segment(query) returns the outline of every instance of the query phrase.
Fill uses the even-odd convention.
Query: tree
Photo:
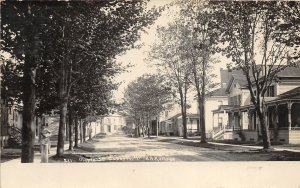
[[[179,36],[181,31],[178,28],[180,25],[181,20],[178,19],[170,23],[166,26],[162,26],[157,28],[157,30],[159,41],[151,46],[151,50],[148,54],[149,58],[149,61],[153,61],[152,63],[156,65],[160,70],[160,71],[164,73],[166,78],[173,87],[174,95],[179,94],[179,103],[181,107],[182,120],[183,128],[183,137],[187,139],[187,120],[186,122],[187,114],[187,93],[191,86],[190,77],[191,79],[191,74],[190,70],[183,58],[180,52],[182,50],[178,48],[181,41],[177,40],[177,36]]]
[[[111,100],[112,96],[112,90],[116,89],[117,84],[113,83],[112,79],[121,69],[118,68],[118,66],[115,66],[115,74],[111,71],[109,72],[104,70],[97,69],[97,67],[89,72],[90,73],[87,79],[81,79],[72,89],[70,93],[70,97],[68,103],[69,115],[70,125],[69,127],[70,135],[69,143],[71,150],[73,142],[71,137],[72,135],[72,130],[74,126],[73,124],[75,123],[75,146],[78,147],[78,124],[77,119],[85,119],[90,116],[103,115],[109,113],[109,110],[114,106]]]
[[[200,115],[201,139],[201,143],[206,143],[205,118],[205,100],[207,93],[217,85],[212,80],[216,75],[212,74],[212,67],[217,61],[211,56],[218,51],[217,45],[219,40],[218,36],[219,36],[218,24],[214,18],[214,13],[205,2],[185,1],[179,1],[180,12],[178,16],[179,21],[176,29],[180,30],[176,36],[179,41],[179,45],[174,47],[179,49],[179,54],[181,54],[181,59],[185,62],[187,67],[189,67],[192,73],[191,80],[192,84],[193,84],[197,94],[197,99]]]
[[[19,61],[22,68],[24,89],[22,95],[24,106],[23,139],[22,162],[33,162],[33,146],[34,132],[35,128],[31,126],[34,118],[36,97],[36,87],[37,81],[42,84],[39,89],[50,83],[51,93],[50,97],[43,98],[47,90],[39,92],[38,105],[41,112],[48,109],[45,104],[50,101],[58,98],[53,96],[57,90],[61,114],[59,130],[59,136],[57,152],[58,157],[63,155],[64,136],[64,126],[66,122],[67,105],[71,89],[79,80],[86,78],[90,70],[97,66],[101,69],[105,70],[109,73],[115,65],[113,60],[116,55],[121,53],[130,48],[138,38],[140,29],[152,23],[158,15],[158,11],[153,11],[145,12],[145,2],[124,1],[102,1],[100,2],[42,2],[2,2],[2,20],[1,24],[3,41],[1,41],[4,50],[8,52]],[[50,77],[40,80],[36,80],[37,69],[42,61],[45,66],[41,68],[51,72]]]
[[[97,67],[107,73],[107,80],[112,78],[115,64],[113,59],[116,55],[125,51],[139,38],[139,30],[153,21],[156,16],[156,12],[152,12],[148,13],[144,12],[145,4],[144,2],[127,1],[129,2],[65,2],[56,8],[51,19],[54,26],[47,30],[48,34],[53,37],[52,40],[47,41],[47,45],[53,49],[52,53],[47,54],[47,58],[53,63],[54,70],[57,70],[56,80],[58,87],[60,118],[57,154],[58,158],[63,155],[64,135],[64,129],[66,122],[67,108],[71,90],[80,80],[87,79],[91,70]]]
[[[2,20],[1,25],[2,32],[1,33],[1,46],[3,50],[11,54],[17,61],[21,63],[23,76],[22,79],[22,93],[21,97],[23,104],[23,114],[22,137],[22,153],[21,162],[26,163],[34,161],[34,145],[35,129],[34,125],[35,109],[35,99],[36,97],[35,92],[36,70],[40,56],[38,49],[44,36],[44,30],[47,24],[48,14],[48,9],[47,5],[39,6],[32,2],[1,2],[1,9],[2,7],[1,16]],[[42,8],[45,11],[41,11]]]
[[[273,15],[276,19],[274,32],[275,32],[274,36],[273,36],[275,41],[286,44],[289,47],[294,47],[293,51],[294,52],[289,55],[295,59],[299,58],[300,56],[299,48],[300,42],[299,29],[300,31],[300,3],[296,1],[291,1],[287,2],[277,2],[276,5],[277,9],[276,11],[277,15]]]
[[[165,108],[165,104],[169,103],[171,95],[170,88],[164,84],[164,77],[160,75],[153,75],[145,74],[129,84],[125,91],[124,95],[124,99],[123,110],[126,114],[134,119],[135,123],[138,127],[138,129],[142,129],[143,137],[147,129],[148,138],[150,136],[150,120],[151,116],[158,116]]]
[[[215,10],[219,11],[218,21],[222,28],[222,36],[224,44],[227,44],[224,50],[224,54],[231,58],[237,68],[241,70],[247,80],[248,88],[250,92],[251,101],[259,118],[262,134],[264,150],[265,148],[267,150],[271,148],[270,137],[268,126],[266,122],[266,118],[265,93],[270,85],[276,77],[277,73],[289,66],[293,65],[288,56],[290,55],[288,47],[286,42],[281,42],[286,40],[281,40],[285,33],[277,29],[280,27],[282,19],[283,20],[287,18],[282,18],[280,12],[282,9],[281,3],[273,2],[212,2],[215,6]],[[290,29],[286,28],[288,32],[293,33],[294,28]],[[258,54],[261,52],[262,57],[259,59]],[[282,3],[286,6],[289,6],[289,3]]]

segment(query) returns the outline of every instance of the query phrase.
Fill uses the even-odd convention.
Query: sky
[[[132,49],[128,51],[123,55],[116,57],[116,61],[124,65],[128,65],[129,63],[133,66],[126,72],[121,74],[114,79],[118,82],[122,82],[118,89],[114,93],[115,100],[118,102],[122,102],[123,94],[125,89],[128,84],[144,74],[149,73],[157,73],[155,66],[150,66],[151,62],[148,62],[144,59],[148,57],[146,53],[150,50],[150,46],[157,40],[156,34],[156,30],[157,26],[162,26],[167,25],[171,20],[172,22],[172,17],[168,17],[166,13],[163,13],[162,16],[157,19],[156,22],[147,29],[147,33],[143,33],[138,43],[144,43],[143,47],[136,49]],[[213,73],[217,75],[216,82],[220,82],[220,68],[225,69],[228,61],[219,55],[215,57],[222,62],[215,64]],[[170,0],[152,0],[148,6],[150,7],[164,5],[172,1]]]
[[[114,96],[117,101],[121,101],[123,97],[123,93],[125,89],[128,84],[144,74],[149,73],[156,73],[156,68],[150,65],[150,63],[146,61],[147,55],[146,53],[150,50],[150,46],[157,40],[156,33],[156,27],[159,26],[165,25],[171,20],[164,14],[156,20],[154,24],[150,26],[146,30],[143,34],[142,32],[140,40],[136,43],[143,44],[142,48],[137,49],[135,48],[128,51],[124,54],[116,57],[117,63],[121,63],[124,65],[132,64],[132,67],[128,69],[128,72],[125,72],[116,77],[115,80],[118,82],[122,82],[117,91],[114,92]],[[148,7],[158,6],[162,6],[172,1],[168,0],[153,0],[149,2]]]

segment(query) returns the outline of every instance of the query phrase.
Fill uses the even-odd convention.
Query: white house
[[[183,136],[183,129],[182,120],[181,109],[180,105],[176,104],[175,103],[172,107],[162,113],[161,114],[160,119],[159,134],[166,135]],[[199,123],[199,113],[198,106],[196,100],[191,100],[189,108],[187,110],[187,130],[188,136],[197,135],[199,135],[200,128]]]
[[[228,127],[229,122],[228,121],[228,116],[226,112],[226,110],[228,107],[228,94],[226,91],[228,85],[232,76],[233,75],[237,75],[241,74],[241,71],[224,69],[220,68],[220,87],[210,92],[207,98],[206,97],[205,114],[206,130],[207,134],[207,138],[211,138],[212,137],[214,132],[218,132],[218,130],[225,128],[223,127]]]
[[[122,129],[126,124],[126,121],[124,116],[117,114],[110,114],[112,115],[100,116],[100,120],[96,121],[100,124],[100,133],[111,134],[116,133]]]
[[[215,110],[217,106],[221,106],[228,105],[228,98],[224,88],[220,88],[215,90],[210,93],[209,97],[206,98],[205,111],[206,109],[205,118],[206,131],[209,135],[208,134],[208,138],[211,138],[211,134],[210,136],[209,132],[210,134],[213,130],[223,128],[221,127],[227,126],[228,122],[227,114],[223,113],[221,113],[215,114],[214,110]]]
[[[265,115],[267,124],[268,124],[271,138],[271,141],[273,141],[285,143],[300,144],[300,71],[300,67],[289,67],[277,74],[277,79],[268,87],[268,91],[266,93],[265,99],[267,110]],[[244,75],[238,74],[240,75],[234,75],[233,74],[227,87],[228,99],[228,106],[225,108],[220,108],[216,109],[215,113],[224,113],[224,110],[228,115],[228,126],[214,132],[212,137],[215,139],[230,139],[250,141],[259,141],[261,138],[261,130],[259,120],[255,112],[254,107],[250,101],[250,94],[247,88],[247,83]]]

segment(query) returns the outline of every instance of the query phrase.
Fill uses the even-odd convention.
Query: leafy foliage
[[[2,9],[1,36],[1,46],[3,50],[11,54],[18,62],[16,70],[20,70],[20,77],[25,80],[23,88],[24,92],[19,93],[22,100],[29,99],[28,92],[31,98],[28,110],[30,114],[30,120],[35,109],[34,104],[36,94],[37,114],[43,114],[62,105],[61,116],[59,136],[59,145],[63,147],[63,128],[66,116],[66,103],[70,102],[80,116],[84,117],[91,113],[103,114],[107,113],[111,98],[110,91],[116,88],[116,84],[112,82],[112,78],[124,70],[121,66],[116,64],[114,60],[115,56],[131,48],[140,35],[140,30],[152,23],[159,14],[159,10],[154,9],[146,11],[146,1],[108,1],[86,2],[9,2],[1,2]],[[8,73],[16,68],[11,67],[6,76],[9,77]],[[27,88],[28,84],[35,87]],[[11,82],[17,83],[17,78]],[[58,147],[58,152],[64,149]],[[21,62],[25,62],[23,68]],[[22,73],[27,76],[22,77]],[[28,119],[25,115],[23,119]]]
[[[129,84],[125,91],[124,98],[125,100],[123,106],[125,113],[131,117],[135,119],[136,124],[144,129],[145,125],[147,124],[150,117],[148,116],[157,116],[160,112],[164,110],[166,106],[166,104],[170,103],[171,96],[171,89],[165,83],[165,78],[160,75],[153,75],[145,74]]]
[[[264,148],[269,150],[270,146],[270,139],[268,127],[265,118],[266,109],[264,100],[265,94],[268,88],[275,80],[278,73],[287,67],[292,66],[294,61],[289,57],[297,57],[297,50],[293,53],[291,47],[295,45],[298,41],[297,36],[298,31],[294,29],[298,27],[299,15],[297,12],[299,9],[299,3],[277,2],[258,2],[252,1],[250,2],[211,2],[211,4],[220,16],[216,17],[220,26],[223,42],[225,46],[223,49],[223,54],[231,58],[234,65],[243,72],[247,81],[248,88],[250,92],[251,99],[259,118],[263,136]]]

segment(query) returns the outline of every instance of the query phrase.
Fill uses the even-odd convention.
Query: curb
[[[245,145],[229,144],[223,143],[211,142],[207,142],[207,143],[215,145],[227,146],[240,147],[248,148],[259,149],[263,149],[263,147],[261,146],[249,146]],[[190,140],[181,138],[171,137],[170,138],[166,137],[157,137],[157,140],[166,139],[171,139],[184,141],[188,142],[192,142],[195,143],[200,141],[197,140]],[[300,149],[296,149],[282,148],[274,147],[272,148],[276,151],[285,151],[296,152],[300,153]]]

